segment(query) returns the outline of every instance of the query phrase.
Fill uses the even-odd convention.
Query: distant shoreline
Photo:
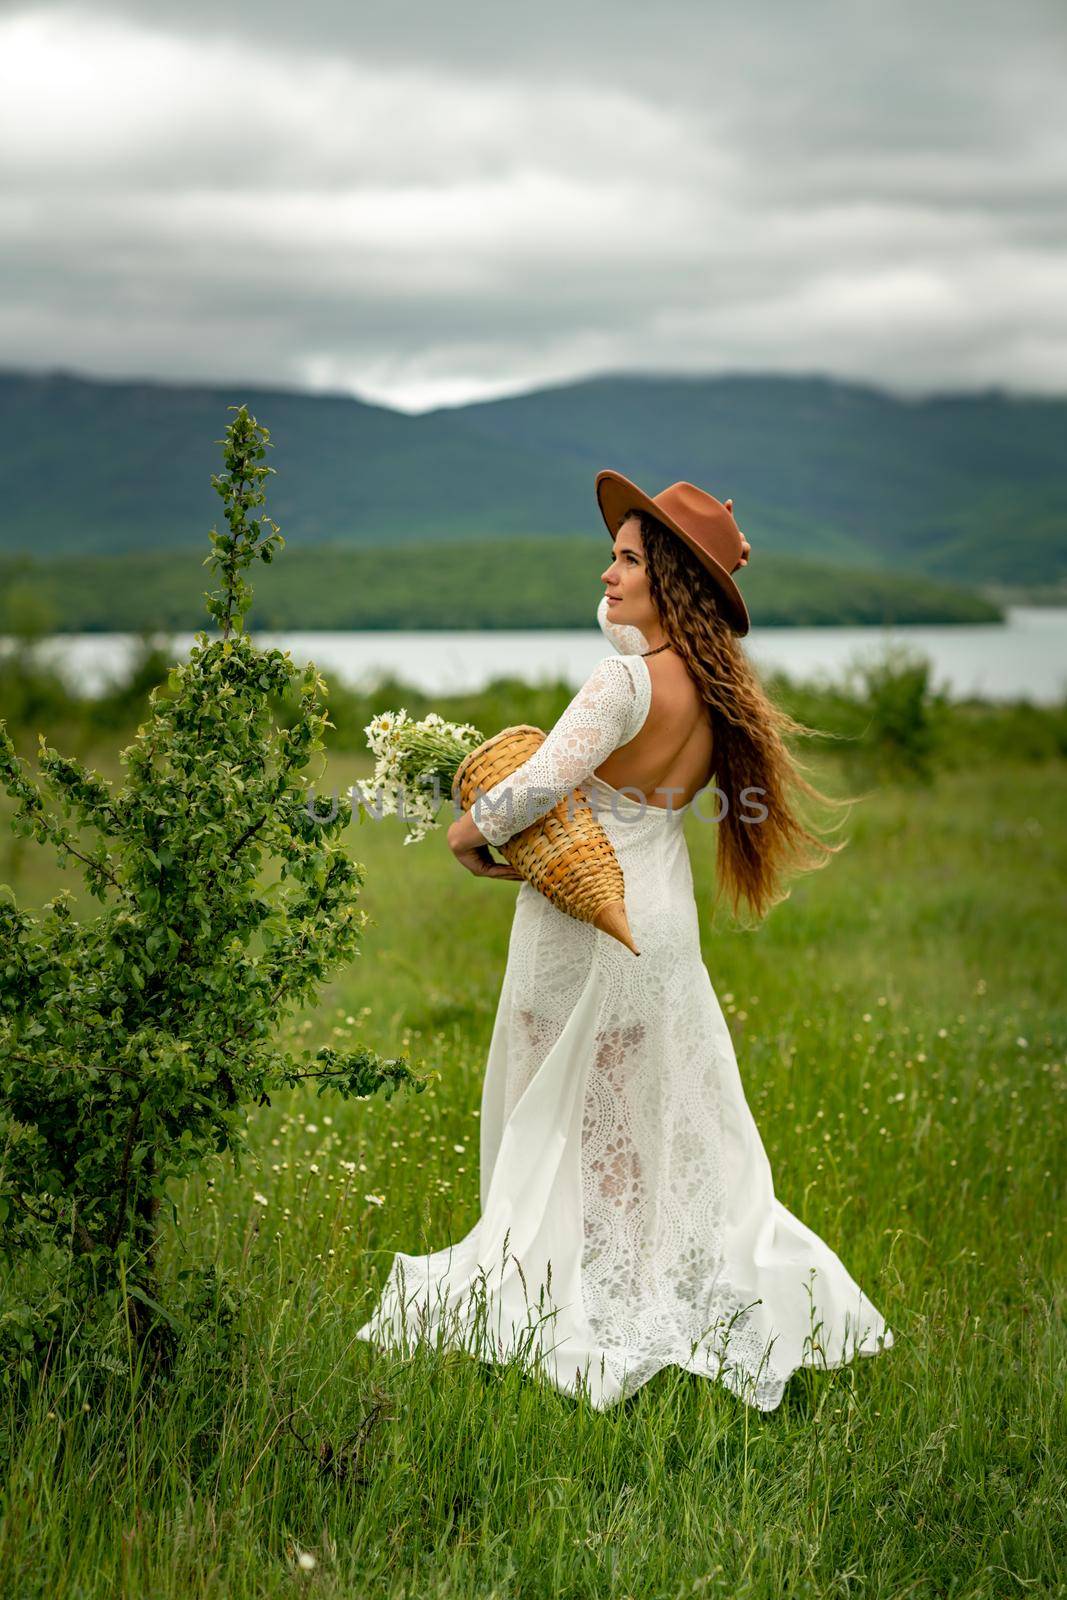
[[[580,630],[592,626],[603,587],[599,574],[609,546],[586,536],[548,536],[409,543],[367,548],[287,543],[276,564],[257,565],[251,575],[254,597],[245,626],[262,631],[471,632]],[[181,547],[137,552],[36,557],[29,553],[0,555],[0,634],[141,632],[147,629],[196,632],[210,620],[203,599],[212,582],[201,549]],[[947,625],[1005,621],[1005,606],[985,593],[908,571],[818,561],[773,551],[757,551],[739,581],[755,628]]]
[[[370,623],[357,627],[304,627],[261,622],[252,617],[244,631],[251,635],[297,633],[301,635],[384,635],[410,634],[422,636],[463,634],[578,634],[591,631],[587,628],[536,623],[513,625],[464,627],[459,623],[421,625],[416,628]],[[1011,620],[1006,613],[977,622],[972,618],[925,616],[916,620],[900,619],[789,621],[753,621],[752,632],[788,632],[816,629],[830,631],[844,629],[866,629],[873,633],[887,628],[1007,626]],[[39,638],[117,637],[126,638],[141,634],[190,635],[205,632],[213,639],[222,636],[204,624],[181,623],[172,625],[146,624],[142,627],[87,626],[51,629]],[[22,635],[0,632],[0,645],[6,645]],[[1032,609],[1063,609],[1064,602],[1041,608],[1033,601]]]
[[[755,626],[742,646],[762,674],[780,672],[794,683],[844,680],[859,657],[883,659],[887,647],[912,661],[927,660],[934,684],[947,683],[952,698],[1025,699],[1051,704],[1067,699],[1067,608],[1012,607],[1004,623],[961,626],[930,623],[882,629],[860,625],[844,628]],[[386,682],[393,698],[415,690],[432,698],[447,693],[476,693],[496,681],[578,686],[610,647],[593,618],[586,617],[578,628],[557,629],[250,629],[258,648],[287,651],[343,683]],[[211,642],[220,636],[212,629],[204,628],[46,635],[28,652],[25,641],[0,637],[0,663],[18,652],[42,667],[53,667],[82,693],[94,695],[138,668],[146,653],[168,661],[188,655],[199,635]]]

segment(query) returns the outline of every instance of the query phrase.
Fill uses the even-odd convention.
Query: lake
[[[1067,607],[1010,607],[1004,624],[956,625],[896,625],[889,627],[758,628],[744,642],[744,647],[759,670],[783,670],[796,679],[824,683],[838,680],[850,662],[882,654],[889,643],[906,645],[931,660],[933,686],[958,699],[973,695],[995,700],[1026,699],[1046,705],[1067,696]],[[425,689],[478,689],[495,676],[512,675],[531,681],[561,678],[577,687],[611,646],[595,624],[585,631],[419,632],[314,632],[255,635],[259,643],[289,650],[300,665],[310,659],[332,676],[364,685],[385,672]],[[40,647],[83,693],[99,694],[109,679],[122,673],[136,644],[135,636],[120,634],[56,635]],[[173,634],[170,639],[175,655],[185,658],[195,639],[193,634]]]

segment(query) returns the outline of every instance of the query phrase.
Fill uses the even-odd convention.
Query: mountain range
[[[816,376],[611,373],[518,395],[412,415],[343,395],[321,395],[239,382],[187,384],[90,378],[62,371],[0,371],[0,553],[48,556],[206,550],[208,528],[219,525],[222,507],[210,477],[222,467],[219,444],[233,407],[242,403],[272,432],[267,507],[290,545],[363,548],[552,535],[606,536],[592,493],[595,472],[611,466],[653,493],[683,478],[733,501],[737,519],[753,546],[752,562],[774,555],[873,572],[923,575],[966,587],[1044,586],[1067,582],[1067,399],[1013,396],[998,390],[903,399],[868,384]]]

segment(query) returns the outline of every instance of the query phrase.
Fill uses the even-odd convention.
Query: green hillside
[[[210,483],[221,462],[218,443],[232,415],[227,407],[245,402],[272,433],[270,511],[293,546],[333,540],[362,546],[435,537],[507,536],[516,533],[589,531],[589,474],[528,448],[500,445],[448,416],[425,420],[348,398],[269,390],[239,382],[217,387],[95,381],[61,376],[0,375],[0,551],[113,553],[202,546],[206,532],[219,519],[221,504]]]
[[[198,547],[220,511],[210,480],[230,405],[246,402],[273,434],[271,507],[293,549],[332,542],[359,547],[601,532],[592,486],[596,470],[611,465],[654,492],[683,477],[735,499],[740,523],[756,549],[745,587],[772,553],[869,570],[921,572],[964,585],[1050,585],[1067,581],[1067,400],[1011,397],[999,392],[903,400],[867,385],[810,377],[730,375],[709,378],[614,373],[525,395],[412,416],[342,396],[318,396],[235,382],[207,385],[96,381],[61,373],[33,374],[0,372],[0,551],[119,553]]]
[[[249,626],[276,629],[594,628],[596,607],[604,588],[599,577],[611,554],[606,530],[601,539],[582,537],[416,543],[404,547],[402,559],[390,549],[359,550],[335,545],[286,549],[283,565],[264,567],[257,576]],[[0,557],[0,632],[33,626],[46,631],[196,630],[209,624],[202,597],[206,578],[194,551],[176,550],[114,556]],[[855,623],[999,621],[1000,610],[979,597],[930,580],[837,567],[771,553],[744,578],[745,595],[755,625]]]
[[[1067,399],[1016,399],[997,392],[901,400],[875,387],[820,378],[734,375],[716,378],[610,374],[586,382],[462,408],[466,422],[503,448],[515,440],[570,457],[579,453],[592,471],[609,465],[654,493],[669,482],[688,478],[735,500],[738,519],[760,551],[779,551],[882,567],[903,565],[957,582],[1047,582],[1067,575]]]

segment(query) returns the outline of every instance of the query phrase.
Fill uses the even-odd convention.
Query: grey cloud
[[[163,26],[143,3],[0,8],[0,362],[118,374],[269,381],[342,389],[414,408],[620,367],[829,371],[907,389],[992,383],[1063,391],[1067,335],[1063,298],[1067,140],[1048,110],[1059,100],[1065,30],[1062,12],[1043,0],[1003,7],[763,3],[757,11],[701,5],[601,6],[352,8],[350,4],[225,6],[191,0]]]

